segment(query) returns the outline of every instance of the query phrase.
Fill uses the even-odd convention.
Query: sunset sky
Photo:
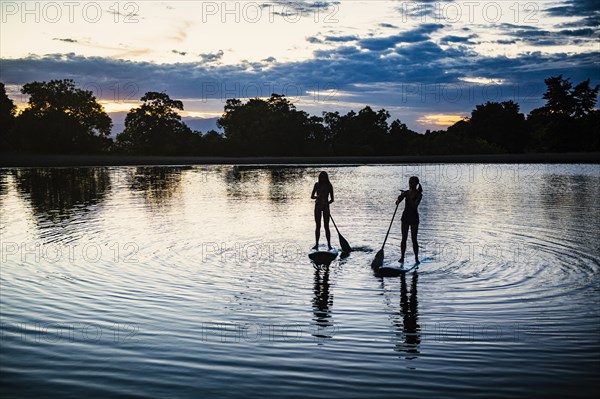
[[[593,85],[600,83],[600,2],[591,0],[527,1],[366,1],[344,0],[335,2],[319,1],[277,1],[85,2],[1,2],[0,55],[0,79],[20,108],[27,102],[18,91],[25,82],[70,78],[82,87],[93,91],[114,119],[117,131],[125,112],[136,104],[145,91],[163,91],[184,103],[186,120],[220,117],[226,98],[267,97],[273,92],[287,95],[300,109],[319,116],[323,110],[345,112],[366,106],[386,109],[414,130],[442,129],[471,112],[475,105],[489,101],[513,100],[519,103],[524,113],[543,104],[544,78],[562,73],[577,82],[591,77]]]

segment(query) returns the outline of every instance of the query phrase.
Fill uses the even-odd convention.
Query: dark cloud
[[[403,32],[391,36],[376,38],[367,38],[360,40],[358,44],[362,48],[375,51],[381,51],[394,48],[396,44],[405,43],[423,42],[429,40],[430,34],[444,27],[444,25],[440,24],[427,23],[419,25],[416,29]]]
[[[331,9],[335,11],[340,3],[339,1],[313,1],[297,0],[293,1],[285,0],[275,0],[268,3],[261,4],[261,7],[269,9],[273,15],[287,17],[295,19],[299,17],[315,17],[315,13],[318,13],[324,19],[327,15],[327,10]]]
[[[581,77],[599,80],[600,76],[596,63],[599,52],[584,54],[558,54],[528,53],[516,58],[500,57],[482,57],[462,45],[443,49],[431,41],[411,44],[400,47],[389,57],[382,58],[378,53],[366,52],[352,46],[344,46],[334,49],[315,52],[315,58],[299,62],[269,64],[260,62],[235,65],[204,67],[195,63],[156,64],[148,62],[136,62],[98,57],[84,57],[73,54],[61,54],[1,60],[1,80],[6,83],[21,84],[35,80],[73,78],[80,82],[108,81],[117,80],[122,82],[135,81],[139,87],[149,90],[166,90],[180,97],[201,97],[203,84],[207,82],[232,82],[231,85],[258,81],[292,83],[305,87],[335,82],[337,87],[344,90],[352,89],[356,84],[393,83],[409,82],[422,83],[452,83],[467,73],[473,76],[505,78],[530,77],[540,81],[540,69],[554,74],[565,67],[575,80]],[[255,71],[248,71],[250,65]]]
[[[567,0],[562,4],[545,10],[545,12],[553,16],[558,16],[562,17],[567,16],[588,16],[591,14],[595,14],[600,13],[600,3],[596,0]]]
[[[470,40],[477,37],[477,35],[470,35],[466,37],[462,36],[449,35],[440,39],[440,43],[446,45],[452,43],[457,43],[476,44]]]
[[[380,23],[378,26],[385,28],[388,28],[397,29],[399,28],[395,25],[387,23]]]
[[[65,42],[70,43],[77,43],[79,42],[75,39],[67,38],[53,38],[53,40]]]
[[[222,58],[224,54],[223,50],[220,50],[216,53],[205,53],[199,54],[199,55],[204,63],[209,63],[218,61]]]
[[[510,35],[516,39],[521,40],[529,44],[541,46],[556,46],[574,44],[579,44],[587,40],[595,41],[593,36],[596,34],[594,30],[590,28],[583,28],[581,29],[566,29],[558,31],[550,31],[542,29],[520,29],[512,32]]]
[[[562,30],[558,32],[558,34],[568,36],[575,36],[590,37],[594,35],[596,33],[593,29],[589,28],[581,28],[583,29],[569,30]]]
[[[448,2],[452,2],[456,0],[421,0],[417,1],[401,1],[400,6],[396,9],[403,17],[403,19],[409,17],[413,20],[419,20],[423,21],[427,16],[434,15],[438,10],[435,9],[437,5],[439,10],[439,7],[440,3]]]
[[[592,27],[586,27],[579,24],[568,24],[569,27],[574,29],[549,30],[529,25],[518,25],[507,23],[499,24],[499,28],[503,30],[504,41],[521,41],[533,46],[561,46],[585,43],[586,41],[592,43],[596,41],[600,31],[597,26]],[[562,27],[567,26],[565,23]]]
[[[580,17],[578,20],[572,21],[560,24],[559,27],[566,28],[594,28],[596,36],[598,33],[598,28],[600,25],[600,2],[596,0],[567,0],[562,4],[547,9],[543,11],[551,16],[564,17]]]
[[[330,88],[342,94],[334,99],[341,102],[337,109],[344,107],[343,102],[369,104],[406,113],[428,113],[469,112],[475,105],[488,101],[501,101],[512,99],[521,104],[524,112],[541,105],[545,77],[561,74],[572,78],[576,82],[591,78],[593,84],[600,83],[600,72],[597,67],[600,51],[581,54],[531,52],[510,58],[501,56],[489,57],[480,55],[460,43],[444,49],[431,41],[405,43],[382,56],[381,52],[365,51],[355,46],[342,45],[336,48],[316,51],[313,58],[297,62],[245,62],[238,65],[200,64],[196,62],[165,64],[156,64],[149,62],[136,62],[100,57],[84,57],[73,54],[61,54],[0,60],[0,80],[7,84],[20,85],[32,81],[71,78],[84,87],[95,82],[106,82],[108,90],[116,81],[122,87],[128,84],[137,88],[135,100],[147,91],[164,91],[174,98],[203,101],[250,96],[268,96],[273,92],[282,93],[292,97]],[[483,86],[473,83],[465,83],[464,79],[475,77],[503,80],[503,84]],[[317,113],[326,108],[335,109],[336,105],[314,103],[311,108]]]
[[[188,53],[183,51],[179,51],[172,49],[174,50],[171,50],[172,53],[177,54],[183,56],[184,56]]]
[[[131,23],[137,21],[138,18],[139,20],[139,14],[134,12],[125,12],[123,13],[117,10],[116,10],[109,8],[105,10],[109,14],[121,16],[126,19]]]
[[[558,26],[560,27],[570,28],[575,27],[587,27],[598,28],[600,25],[600,13],[596,13],[593,15],[586,16],[578,20],[573,22],[563,23]]]
[[[413,64],[417,63],[422,66],[423,64],[432,63],[444,63],[447,69],[455,61],[448,61],[451,60],[461,60],[461,62],[471,59],[476,59],[476,53],[470,53],[466,46],[451,47],[445,50],[436,44],[430,41],[427,41],[400,47],[396,49],[396,53],[402,58],[403,63],[409,62]]]
[[[327,43],[343,43],[347,42],[356,41],[360,39],[357,35],[344,35],[338,36],[330,34],[320,38],[316,36],[307,37],[306,40],[310,43],[316,44]]]
[[[345,35],[343,36],[325,36],[324,41],[327,42],[344,42],[355,41],[359,39],[357,36],[353,35]]]

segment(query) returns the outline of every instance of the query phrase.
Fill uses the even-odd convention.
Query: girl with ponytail
[[[401,218],[402,226],[401,257],[399,262],[403,263],[406,249],[407,238],[409,227],[411,234],[411,240],[415,257],[415,263],[418,264],[420,263],[418,256],[418,244],[417,239],[419,220],[418,207],[421,201],[423,190],[418,178],[419,177],[413,176],[409,178],[409,190],[407,191],[402,190],[396,202],[397,206],[402,200],[405,200],[405,208]]]
[[[329,250],[332,250],[331,241],[331,235],[329,227],[330,213],[329,205],[334,202],[334,196],[333,187],[329,180],[327,172],[323,171],[319,174],[318,180],[315,184],[310,198],[315,200],[314,216],[316,225],[315,236],[316,243],[313,249],[318,249],[321,225],[321,219],[323,219],[326,238]]]

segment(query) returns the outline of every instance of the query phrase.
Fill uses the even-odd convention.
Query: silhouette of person
[[[334,202],[334,194],[332,185],[329,180],[327,172],[323,171],[319,175],[318,182],[315,183],[311,196],[311,199],[315,199],[315,203],[314,214],[316,225],[315,235],[316,243],[313,249],[317,249],[319,244],[321,224],[321,217],[324,222],[324,226],[328,247],[331,251],[331,235],[329,227],[330,214],[329,205]]]
[[[401,244],[401,257],[398,262],[403,263],[405,254],[409,227],[411,232],[411,238],[416,264],[420,263],[418,256],[418,244],[417,239],[419,220],[418,207],[422,198],[422,187],[417,176],[413,176],[409,178],[409,190],[407,191],[402,190],[396,202],[397,206],[402,200],[405,200],[405,208],[402,215],[401,220],[402,239]]]

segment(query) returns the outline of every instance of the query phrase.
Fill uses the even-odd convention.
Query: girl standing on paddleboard
[[[329,226],[330,215],[329,204],[334,203],[334,194],[332,185],[329,180],[327,172],[323,171],[319,174],[318,182],[314,186],[311,196],[311,199],[315,199],[314,215],[316,224],[315,236],[316,240],[316,244],[312,249],[318,249],[320,234],[321,222],[321,218],[323,218],[326,237],[329,250],[332,249],[330,241],[331,237]]]
[[[405,200],[405,208],[402,215],[401,220],[402,239],[401,244],[401,257],[399,262],[403,264],[406,248],[407,238],[409,227],[411,232],[411,238],[416,264],[420,263],[418,256],[418,244],[417,239],[419,220],[418,207],[422,198],[422,187],[417,176],[412,176],[409,180],[409,190],[407,191],[402,190],[396,202],[397,206],[402,200]]]

